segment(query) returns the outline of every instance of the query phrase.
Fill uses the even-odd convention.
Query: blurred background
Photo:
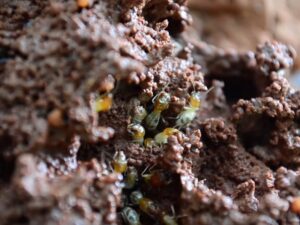
[[[295,65],[294,75],[289,78],[295,88],[300,89],[300,0],[190,0],[190,6],[194,19],[194,32],[201,36],[204,41],[225,49],[238,49],[242,51],[253,49],[260,43],[270,40],[277,40],[290,45],[296,50],[298,56]]]

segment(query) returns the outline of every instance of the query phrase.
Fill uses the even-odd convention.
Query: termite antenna
[[[115,78],[115,86],[113,90],[110,92],[113,94],[115,94],[119,88],[120,86],[121,81]]]
[[[176,219],[185,218],[189,216],[186,215],[180,215],[176,216]]]
[[[172,217],[176,218],[175,217],[175,214],[176,216],[174,205],[171,205],[170,208],[172,213]]]
[[[110,172],[113,172],[114,170],[111,164],[109,163],[108,162],[108,167]]]
[[[146,172],[150,166],[151,165],[147,165],[143,171],[142,170],[141,176],[144,176]]]
[[[152,102],[154,105],[156,98],[157,100],[157,98],[161,93],[165,92],[165,89],[169,86],[170,82],[170,80],[167,81],[167,82],[161,90],[162,91],[160,91],[152,98]]]
[[[205,92],[205,97],[216,87],[212,86]]]
[[[101,165],[103,166],[105,163],[105,156],[104,151],[101,151]]]

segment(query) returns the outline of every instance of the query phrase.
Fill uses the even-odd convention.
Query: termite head
[[[132,124],[128,125],[128,131],[132,136],[134,140],[143,139],[145,135],[145,130],[143,126],[139,124]]]
[[[113,159],[112,163],[114,171],[117,173],[124,173],[127,169],[127,160],[126,156],[123,151],[117,151],[114,156]]]
[[[169,94],[165,92],[161,92],[157,98],[156,97],[154,108],[157,111],[163,111],[167,109],[168,109],[171,99],[171,98],[170,94]]]
[[[190,97],[189,99],[189,103],[190,107],[195,108],[200,108],[201,104],[201,101],[202,97],[200,92],[193,92]]]

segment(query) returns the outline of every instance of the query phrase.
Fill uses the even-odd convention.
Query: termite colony
[[[127,130],[131,137],[130,141],[145,148],[161,147],[168,143],[168,138],[179,133],[195,119],[197,112],[201,107],[203,94],[194,90],[187,98],[187,103],[173,120],[173,127],[165,126],[163,112],[168,110],[170,106],[172,96],[164,90],[157,92],[152,99],[145,103],[135,99],[135,104],[132,105],[130,122],[127,128]],[[149,188],[153,190],[159,190],[166,187],[174,182],[174,176],[165,171],[154,169],[147,172],[139,172],[137,168],[130,166],[126,169],[120,169],[124,165],[125,154],[122,152],[117,152],[114,158],[114,171],[123,174],[124,178],[123,199],[123,206],[120,212],[125,223],[129,225],[135,225],[142,224],[140,217],[146,216],[159,224],[172,225],[178,224],[178,216],[175,211],[174,207],[169,205],[169,209],[161,207],[160,203],[147,196],[147,191],[143,191],[143,187]],[[115,161],[119,161],[119,165],[115,165]]]
[[[165,127],[159,130],[161,122],[165,120],[162,115],[163,112],[168,110],[171,102],[171,95],[163,90],[156,94],[150,101],[150,107],[148,102],[148,105],[143,105],[137,100],[138,104],[134,105],[132,111],[131,118],[131,122],[128,126],[128,132],[131,136],[133,142],[145,147],[150,148],[154,146],[161,146],[167,143],[168,138],[171,136],[181,132],[181,130],[186,127],[196,118],[197,112],[201,107],[203,97],[211,90],[209,90],[204,94],[198,91],[194,91],[190,94],[188,98],[187,105],[183,107],[181,111],[174,119],[174,127]]]
[[[122,174],[123,178],[122,206],[120,210],[120,215],[124,223],[128,225],[141,225],[142,223],[140,217],[146,217],[161,224],[166,225],[177,225],[177,218],[175,215],[175,211],[173,207],[168,210],[163,209],[158,202],[146,197],[141,191],[141,187],[146,187],[146,189],[154,189],[158,190],[163,187],[169,185],[173,182],[171,174],[167,174],[161,170],[155,170],[146,172],[147,168],[142,172],[140,174],[137,169],[133,166],[129,166],[125,154],[121,151],[117,151],[113,157],[112,166],[115,173]]]
[[[141,225],[144,219],[152,221],[158,224],[171,225],[178,225],[178,218],[175,208],[170,202],[167,207],[159,200],[153,198],[153,192],[161,190],[164,188],[173,186],[176,174],[156,168],[156,164],[150,168],[142,168],[129,165],[125,152],[117,150],[114,155],[111,164],[113,172],[121,175],[123,184],[122,192],[121,205],[119,209],[119,217],[122,218],[123,223],[129,225]],[[168,138],[181,132],[195,119],[197,112],[201,107],[202,99],[204,95],[197,91],[192,91],[187,97],[186,105],[181,110],[176,117],[172,119],[172,123],[165,123],[165,119],[162,113],[169,109],[172,96],[164,90],[160,90],[149,101],[145,102],[135,99],[133,104],[129,104],[130,112],[130,121],[127,127],[127,131],[131,139],[129,141],[142,147],[150,149],[154,147],[162,147],[168,143]],[[93,105],[95,113],[101,113],[109,111],[113,105],[113,97],[116,90],[116,86],[108,91],[95,95],[93,101]]]

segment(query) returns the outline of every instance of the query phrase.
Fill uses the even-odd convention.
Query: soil
[[[49,1],[3,0],[0,4],[0,119],[0,224],[6,225],[37,224],[105,224],[110,225],[125,224],[123,209],[129,207],[138,213],[141,222],[126,224],[251,225],[295,225],[300,223],[300,171],[300,91],[296,91],[287,79],[295,64],[296,53],[293,48],[275,41],[268,41],[246,51],[227,50],[202,39],[197,32],[191,30],[192,18],[185,0],[99,0],[89,1],[61,0]],[[138,125],[145,129],[145,138],[154,138],[159,133],[164,135],[167,143],[147,145],[138,143],[128,128],[135,118],[137,107],[143,107],[149,115],[159,115],[158,125],[152,130],[143,119]],[[125,153],[127,166],[132,168],[122,174],[114,168],[115,152]],[[141,191],[144,200],[150,199],[154,206],[135,205],[130,196],[133,191]],[[108,110],[95,110],[95,105],[108,96],[113,96],[112,105],[108,105]],[[156,110],[162,92],[170,95],[169,105],[163,110]],[[192,117],[185,126],[176,126],[178,116],[188,115]],[[137,171],[132,188],[126,188],[133,167]],[[196,92],[200,98],[196,107],[190,99]],[[177,128],[171,135],[163,131],[167,128]],[[208,4],[206,11],[218,10]],[[245,0],[235,7],[245,7]],[[171,221],[165,222],[166,214]]]

